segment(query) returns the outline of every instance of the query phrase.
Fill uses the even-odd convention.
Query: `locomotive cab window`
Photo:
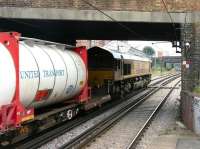
[[[124,70],[123,74],[126,75],[130,75],[131,73],[131,64],[124,64],[123,66],[124,68]]]

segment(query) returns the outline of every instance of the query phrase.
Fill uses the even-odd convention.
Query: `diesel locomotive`
[[[151,60],[142,52],[122,42],[116,41],[112,41],[104,47],[93,47],[88,50],[89,72],[89,85],[93,88],[92,92],[95,92],[95,90],[101,90],[101,94],[106,92],[111,95],[112,98],[116,98],[120,97],[123,98],[126,94],[135,89],[143,87],[146,87],[149,83],[151,79]]]

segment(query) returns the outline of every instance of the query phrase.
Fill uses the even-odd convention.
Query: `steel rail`
[[[164,75],[154,78],[151,79],[151,82],[154,81],[168,77],[176,75],[179,75],[181,73],[174,73],[176,74],[171,73],[169,74]]]
[[[154,119],[156,115],[160,110],[171,94],[176,87],[180,82],[179,80],[174,86],[174,87],[171,88],[169,92],[164,98],[158,105],[156,108],[145,123],[134,138],[133,139],[126,149],[132,149],[136,148],[137,145],[139,141],[143,135],[145,131],[148,127],[150,124]]]
[[[107,117],[96,125],[90,128],[86,131],[79,135],[60,147],[60,149],[65,149],[74,148],[74,149],[83,147],[84,146],[90,142],[93,139],[103,132],[104,132],[107,130],[116,123],[123,117],[135,108],[141,104],[152,95],[157,92],[161,88],[153,88],[152,90],[141,97],[140,96],[140,100],[135,103],[136,102],[132,102],[127,105],[116,112],[109,117]],[[179,77],[179,76],[180,75],[176,76],[167,80],[160,85],[163,86],[167,84],[173,80]]]

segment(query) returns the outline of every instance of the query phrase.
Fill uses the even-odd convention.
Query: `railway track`
[[[180,82],[179,80],[174,86],[174,87],[171,88],[169,92],[159,103],[153,111],[145,123],[142,127],[138,132],[136,136],[133,138],[131,142],[126,149],[135,149],[140,140],[145,132],[145,131],[153,120],[156,115],[162,107],[163,105],[169,97],[174,89]]]
[[[10,147],[19,148],[37,148],[43,145],[65,133],[80,125],[93,118],[101,114],[111,108],[121,103],[123,101],[118,100],[117,102],[108,104],[96,111],[92,111],[90,114],[84,115],[78,118],[68,122],[69,123],[59,125],[53,128],[46,130],[46,131],[31,137],[15,144]],[[163,78],[159,80],[153,84],[151,85],[154,86],[159,83],[166,79],[171,79],[172,76],[170,75],[171,76],[161,77]],[[138,94],[142,90],[135,92],[127,97],[126,98],[128,99],[134,95]],[[155,88],[153,89],[154,88],[150,89],[148,90],[155,90]],[[66,148],[70,147],[66,145],[67,146]]]
[[[171,78],[161,84],[161,86],[155,89],[152,89],[152,90],[141,97],[140,96],[140,100],[135,103],[136,102],[131,102],[110,116],[106,118],[96,125],[95,125],[80,135],[76,137],[59,148],[61,149],[76,148],[80,148],[86,145],[87,144],[96,137],[112,127],[115,124],[122,118],[131,111],[136,108],[144,102],[152,95],[158,91],[163,86],[175,79],[176,78]],[[153,117],[148,119],[150,119],[149,121],[154,117],[152,116]],[[165,102],[163,101],[161,105],[160,106]],[[143,131],[139,134],[141,135]],[[172,87],[171,91],[173,89]],[[144,130],[146,128],[145,126]],[[158,111],[157,109],[156,111]],[[130,146],[132,146],[131,144]]]
[[[175,75],[173,73],[169,73],[169,74],[158,76],[152,78],[151,81],[157,80],[171,75]]]
[[[159,76],[161,77],[157,77],[152,79],[150,84],[148,85],[151,86],[155,86],[153,85],[157,84],[157,82],[161,80],[162,82],[162,80],[167,78],[168,77],[174,76],[176,74],[171,73],[170,74]]]

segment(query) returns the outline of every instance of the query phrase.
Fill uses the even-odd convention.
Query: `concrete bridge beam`
[[[1,7],[0,12],[0,16],[6,18],[30,19],[54,20],[63,20],[94,21],[113,21],[98,11],[96,10],[89,10],[67,9],[45,8],[31,8],[9,7]],[[104,12],[116,20],[122,22],[141,22],[166,23],[170,23],[171,21],[168,14],[164,11],[160,12],[160,11],[155,12],[131,11],[110,11],[106,10]],[[184,23],[185,19],[186,13],[180,12],[181,13],[175,12],[177,13],[171,13],[172,18],[175,24],[176,23]],[[188,23],[193,21],[192,17],[192,13],[187,13],[187,19]],[[195,17],[196,19],[200,19],[200,12],[195,12]]]

